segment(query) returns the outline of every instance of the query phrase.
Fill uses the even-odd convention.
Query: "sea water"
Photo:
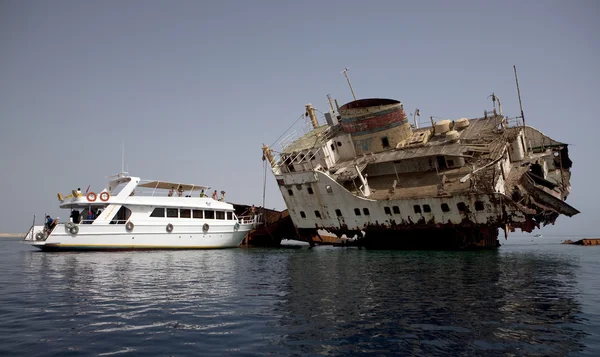
[[[306,356],[326,355],[517,356],[600,356],[600,247],[561,245],[555,240],[536,238],[534,242],[518,240],[495,251],[470,252],[370,251],[365,249],[328,247],[285,249],[239,249],[194,251],[171,251],[43,253],[14,239],[0,239],[0,356],[221,356],[225,355]]]

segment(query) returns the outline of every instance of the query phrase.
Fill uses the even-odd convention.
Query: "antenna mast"
[[[347,66],[341,73],[343,73],[344,74],[346,78],[353,96],[353,97],[356,102],[356,98],[355,93],[352,86],[347,73],[349,69]]]
[[[122,143],[122,162],[121,173],[125,172],[124,169],[124,143]]]
[[[522,108],[522,104],[519,86],[517,74],[516,65],[513,65],[517,90],[518,94],[518,97],[520,108],[521,117],[523,122],[523,144],[527,147],[523,147],[526,153],[529,151],[528,144],[526,139],[525,128],[526,127],[524,113]]]
[[[518,98],[520,107],[521,117],[523,121],[523,127],[525,127],[525,119],[522,107],[522,103],[521,98],[519,86],[517,74],[516,65],[513,65],[514,72],[515,76],[517,90],[518,94]]]

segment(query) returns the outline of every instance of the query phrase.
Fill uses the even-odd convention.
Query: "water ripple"
[[[325,248],[292,250],[253,249],[248,250],[48,254],[33,251],[16,243],[3,241],[0,277],[0,355],[61,355],[74,356],[147,355],[151,356],[242,355],[403,355],[552,356],[600,354],[599,335],[600,309],[597,253],[562,246],[510,247],[494,252],[377,252],[354,249]]]

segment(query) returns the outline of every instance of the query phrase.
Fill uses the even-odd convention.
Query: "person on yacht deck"
[[[218,197],[217,190],[214,190],[212,194],[212,199],[214,200],[218,200]]]
[[[181,198],[183,194],[183,190],[184,191],[182,186],[179,186],[177,190],[179,198],[180,196]]]
[[[168,197],[172,197],[175,191],[174,185],[170,190],[168,194]]]
[[[203,198],[201,197],[206,197],[204,190],[203,188],[200,193],[200,197]]]

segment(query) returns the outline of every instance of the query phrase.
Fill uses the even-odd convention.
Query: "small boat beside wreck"
[[[66,197],[58,193],[60,208],[70,210],[71,221],[64,223],[53,222],[45,225],[33,225],[25,236],[24,241],[44,251],[83,250],[188,249],[233,248],[239,246],[247,232],[254,227],[256,217],[236,217],[233,205],[203,194],[209,187],[205,186],[159,181],[144,181],[139,178],[120,173],[109,178],[108,184],[100,193],[90,192],[83,194],[77,191]]]

